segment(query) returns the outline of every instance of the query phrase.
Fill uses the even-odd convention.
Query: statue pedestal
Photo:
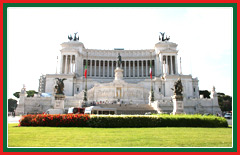
[[[113,80],[123,80],[123,69],[122,69],[118,67],[115,69],[115,79]]]
[[[148,96],[149,101],[149,105],[151,105],[152,102],[154,102],[154,100],[152,101],[152,96],[154,98],[154,92],[150,91],[149,94],[149,98]]]
[[[173,97],[172,95],[173,105],[173,114],[175,115],[176,114],[180,114],[184,113],[184,107],[183,96],[181,95],[174,95]]]
[[[21,93],[19,94],[20,98],[19,103],[16,109],[15,114],[18,115],[23,115],[28,112],[25,112],[25,99],[27,96],[26,90],[24,86],[21,90]]]
[[[54,101],[53,99],[54,109],[64,109],[64,103],[65,95],[61,94],[56,94],[55,97]]]

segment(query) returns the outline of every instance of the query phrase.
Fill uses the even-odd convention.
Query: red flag
[[[152,64],[150,62],[150,77],[152,80],[152,65],[151,67]]]
[[[85,70],[85,78],[87,78],[87,63],[86,61]]]

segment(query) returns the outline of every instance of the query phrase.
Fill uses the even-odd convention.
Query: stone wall
[[[19,104],[16,110],[16,115],[30,114],[35,113],[41,113],[45,112],[49,109],[53,108],[52,99],[51,97],[23,97],[25,98],[20,98]]]
[[[198,114],[196,113],[202,114],[207,113],[211,114],[215,114],[219,113],[222,114],[221,110],[218,103],[217,97],[213,97],[215,98],[209,98],[211,99],[205,98],[201,99],[197,98],[192,98],[188,99],[184,98],[184,113],[189,114]],[[171,98],[163,98],[163,99],[155,101],[152,103],[150,103],[151,106],[160,113],[171,113],[173,110],[173,104],[171,100]]]
[[[214,99],[216,98],[209,98],[211,99],[204,98],[202,99],[188,99],[183,102],[185,102],[184,105],[184,111],[187,113],[191,114],[195,113],[199,113],[204,114],[204,113],[215,114],[220,113],[220,114],[222,113],[217,101],[217,100]]]
[[[54,109],[54,97],[22,97],[24,98],[20,98],[20,101],[18,106],[16,110],[16,115],[31,114],[35,114],[39,113],[40,114],[47,111],[49,109]],[[64,108],[77,107],[82,107],[82,100],[76,99],[78,98],[70,97],[66,97],[64,100]]]

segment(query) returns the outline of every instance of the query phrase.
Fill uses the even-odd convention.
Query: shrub
[[[128,127],[228,127],[228,124],[225,118],[214,116],[190,115],[151,115],[147,116],[143,115],[135,116],[131,115],[121,116],[108,116],[104,115],[100,116],[93,115],[90,117],[89,115],[77,114],[53,115],[39,114],[41,115],[29,115],[23,116],[20,122],[19,126],[41,126],[64,127],[103,127],[107,128]]]
[[[88,124],[91,127],[228,127],[228,123],[227,122],[224,118],[213,116],[190,115],[189,115],[153,115],[149,116],[91,116],[91,119],[89,119]]]
[[[19,126],[42,126],[61,127],[83,127],[87,126],[87,122],[89,119],[90,118],[89,115],[77,114],[67,114],[59,115],[61,114],[56,115],[44,114],[39,114],[37,115],[27,115],[22,117],[19,123]]]

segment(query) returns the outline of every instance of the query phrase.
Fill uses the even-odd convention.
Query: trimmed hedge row
[[[225,118],[214,116],[190,115],[152,115],[146,116],[142,115],[136,116],[120,116],[122,115],[116,116],[101,116],[91,115],[91,118],[89,115],[77,114],[55,115],[47,115],[43,114],[41,115],[29,115],[23,116],[20,121],[19,126],[43,126],[66,127],[102,127],[106,128],[129,127],[228,127],[228,124]]]
[[[213,116],[190,115],[155,115],[151,115],[149,116],[91,116],[91,118],[88,122],[89,126],[92,127],[103,127],[107,128],[120,127],[228,127],[228,124],[225,118]]]
[[[90,118],[90,116],[89,115],[77,114],[65,114],[61,115],[59,114],[57,115],[39,114],[37,115],[28,115],[22,116],[22,117],[19,122],[19,126],[42,126],[61,127],[85,127],[88,125],[87,122]]]

